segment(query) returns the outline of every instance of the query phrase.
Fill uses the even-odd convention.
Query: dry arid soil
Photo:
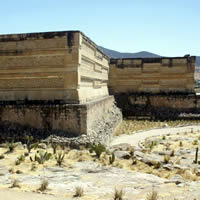
[[[40,143],[38,147],[30,151],[29,155],[26,145],[21,143],[9,144],[1,144],[0,149],[0,197],[5,200],[10,199],[16,200],[19,199],[39,199],[43,200],[50,199],[75,199],[110,200],[115,199],[116,191],[122,191],[122,199],[131,200],[153,200],[152,191],[158,195],[157,200],[179,200],[183,199],[188,200],[200,199],[200,162],[194,163],[196,149],[200,143],[200,125],[196,125],[184,126],[180,124],[181,126],[175,128],[169,127],[166,123],[160,123],[160,129],[153,125],[147,130],[143,131],[144,127],[132,133],[116,135],[113,141],[98,158],[95,152],[92,152],[85,148],[78,149],[71,149],[58,145],[56,155],[54,152],[51,144]],[[42,156],[46,152],[51,153],[51,157],[40,164],[35,159],[35,155],[39,156],[42,151]],[[60,153],[65,155],[60,167],[55,159]],[[46,182],[46,188],[41,189],[41,184]],[[9,151],[9,145],[14,145],[13,151]],[[115,155],[115,160],[111,163],[112,153]]]

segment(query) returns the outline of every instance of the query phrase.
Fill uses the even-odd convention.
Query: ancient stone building
[[[110,94],[114,95],[118,105],[122,110],[124,115],[146,116],[150,116],[151,118],[164,119],[168,118],[172,119],[178,117],[180,113],[200,113],[200,98],[195,93],[195,83],[194,79],[195,63],[195,57],[185,56],[187,57],[173,57],[169,58],[165,57],[157,58],[139,58],[111,59],[110,63],[109,84]]]
[[[94,43],[82,33],[78,31],[67,31],[65,32],[56,32],[36,33],[24,34],[0,35],[0,100],[6,101],[27,100],[59,100],[72,103],[83,103],[109,95],[107,88],[108,79],[109,59],[104,53],[100,51]]]
[[[109,84],[110,90],[114,93],[128,92],[149,93],[194,93],[194,81],[195,61],[195,57],[173,57],[171,58],[143,58],[111,59],[110,64]]]
[[[20,34],[0,35],[0,117],[1,123],[6,122],[15,123],[24,126],[28,125],[35,128],[51,130],[60,130],[75,134],[87,134],[89,130],[94,129],[95,124],[104,114],[105,110],[109,110],[114,105],[114,99],[108,93],[108,82],[109,58],[87,37],[82,33],[78,31],[65,31],[61,32],[52,32],[36,33]]]

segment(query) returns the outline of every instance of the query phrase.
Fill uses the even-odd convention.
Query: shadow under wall
[[[148,93],[119,93],[114,95],[117,106],[120,108],[125,118],[133,117],[137,119],[146,118],[153,120],[159,120],[163,121],[165,120],[188,119],[200,119],[200,97],[193,93],[192,94],[174,93],[167,93],[169,94],[163,93],[156,94]]]

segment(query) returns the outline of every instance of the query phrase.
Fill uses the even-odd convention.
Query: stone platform
[[[0,102],[0,128],[1,136],[7,134],[13,135],[14,132],[16,136],[20,136],[27,134],[32,134],[41,137],[45,137],[49,135],[55,135],[71,137],[91,134],[99,132],[99,128],[98,123],[106,120],[107,114],[114,106],[114,100],[113,96],[109,96],[94,101],[89,103],[81,104],[67,104],[60,102],[46,101],[40,102],[42,101],[22,101]],[[120,122],[117,120],[116,124],[113,124],[113,128]]]

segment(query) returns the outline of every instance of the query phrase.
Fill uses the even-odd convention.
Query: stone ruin
[[[99,49],[97,45],[93,42],[80,31],[64,31],[60,32],[51,32],[19,34],[0,35],[0,131],[12,134],[18,132],[23,135],[25,129],[40,134],[44,134],[49,132],[64,135],[82,135],[103,134],[105,125],[112,132],[120,121],[121,117],[119,110],[115,106],[115,100],[124,113],[133,115],[150,114],[160,117],[162,113],[169,109],[173,111],[173,117],[175,112],[184,111],[198,111],[199,107],[199,99],[194,91],[194,73],[195,57],[159,58],[115,59],[110,60],[108,56]]]

